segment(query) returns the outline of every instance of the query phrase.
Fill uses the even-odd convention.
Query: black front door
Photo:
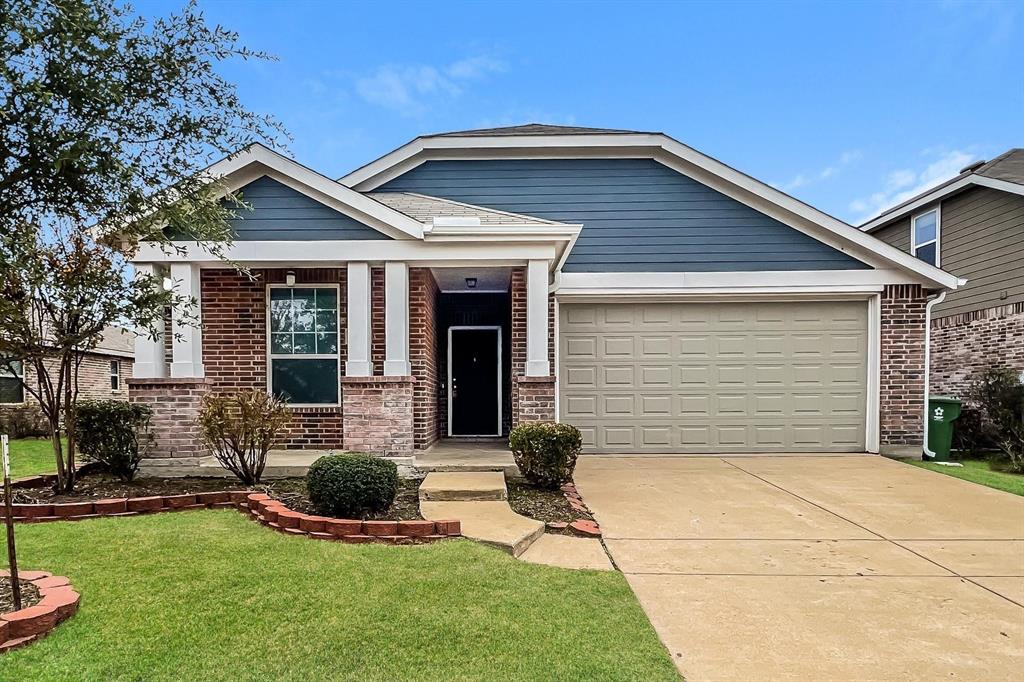
[[[453,329],[451,331],[450,349],[451,357],[451,379],[449,388],[451,400],[451,435],[495,436],[500,434],[499,362],[500,354],[500,329]]]

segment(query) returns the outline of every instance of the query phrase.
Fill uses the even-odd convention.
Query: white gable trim
[[[214,164],[204,171],[204,176],[223,182],[230,191],[234,191],[265,175],[270,177],[341,213],[366,224],[396,239],[422,239],[424,225],[412,218],[345,186],[261,145],[251,146]]]
[[[871,233],[886,225],[903,218],[932,202],[939,201],[970,186],[981,186],[1024,196],[1024,185],[975,174],[971,174],[957,181],[937,188],[920,196],[909,203],[902,206],[897,210],[887,212],[861,225],[859,229],[865,232]]]
[[[913,274],[916,280],[929,287],[955,289],[963,283],[957,277],[925,263],[851,226],[685,145],[663,134],[557,135],[419,138],[340,179],[342,183],[360,191],[370,191],[430,159],[530,158],[638,158],[652,158],[833,247],[843,251],[876,268],[896,268]]]

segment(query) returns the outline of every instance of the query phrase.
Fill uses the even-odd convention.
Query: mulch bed
[[[196,477],[174,478],[140,477],[128,483],[106,473],[93,473],[78,477],[73,495],[55,494],[51,487],[24,488],[13,490],[13,503],[18,504],[47,504],[96,501],[101,499],[163,496],[246,489],[267,494],[286,503],[288,507],[298,512],[310,514],[315,513],[306,493],[305,479],[299,478],[268,480],[258,485],[246,487],[235,478],[216,478]],[[391,508],[376,515],[368,515],[364,520],[418,520],[422,518],[419,510],[418,487],[422,479],[411,479],[402,478],[399,482],[399,491]]]
[[[593,516],[589,513],[573,509],[562,490],[558,489],[552,490],[538,488],[521,479],[507,477],[506,484],[509,504],[515,512],[533,519],[545,522],[546,526],[545,530],[549,533],[568,535],[581,535],[567,525],[574,521],[581,520],[593,520]]]
[[[10,577],[0,577],[0,614],[5,614],[15,611],[13,600],[12,584]],[[39,590],[36,586],[25,580],[18,580],[21,588],[22,609],[28,608],[37,604],[41,601]]]

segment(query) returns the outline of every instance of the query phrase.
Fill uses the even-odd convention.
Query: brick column
[[[438,287],[429,268],[411,268],[409,272],[410,280],[409,312],[410,320],[410,355],[412,375],[416,378],[414,389],[414,418],[415,446],[417,450],[426,449],[440,438],[439,406],[438,337],[436,306]]]
[[[513,428],[521,421],[555,420],[554,400],[555,380],[554,345],[556,341],[554,334],[554,296],[548,296],[548,355],[552,376],[544,377],[525,377],[527,356],[527,279],[526,268],[514,268],[511,274],[510,294],[511,302],[512,407],[511,414]]]
[[[518,398],[515,419],[516,423],[532,421],[555,421],[555,377],[535,377],[521,376],[516,378],[517,394]]]
[[[880,449],[885,454],[920,454],[923,433],[925,310],[927,299],[921,285],[887,285],[881,298],[880,391]]]
[[[342,377],[343,426],[345,450],[365,452],[387,456],[412,456],[414,449],[414,387],[416,380],[410,376],[376,376],[372,377]]]
[[[202,399],[209,391],[213,382],[204,378],[134,378],[128,380],[130,402],[147,405],[153,410],[151,429],[156,443],[148,455],[152,458],[198,458],[208,454],[203,445],[197,420]]]

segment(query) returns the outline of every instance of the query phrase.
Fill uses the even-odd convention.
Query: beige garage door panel
[[[559,330],[560,418],[580,427],[588,450],[597,452],[731,452],[784,451],[863,451],[866,393],[867,311],[865,302],[811,302],[806,303],[646,304],[562,304]]]

